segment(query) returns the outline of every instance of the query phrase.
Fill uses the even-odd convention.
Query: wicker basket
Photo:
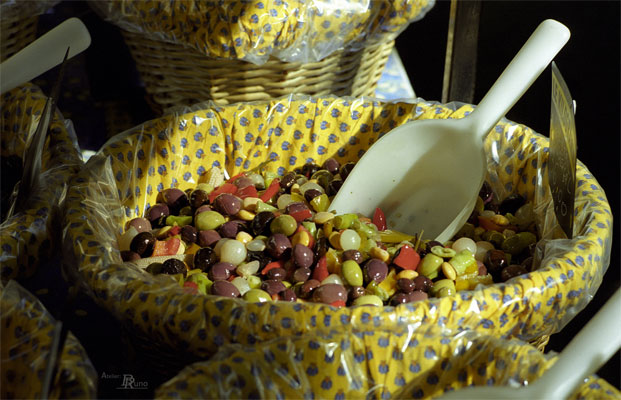
[[[287,63],[271,57],[264,65],[257,65],[240,60],[219,59],[209,58],[195,50],[181,45],[146,38],[144,35],[123,31],[123,35],[135,61],[139,72],[153,103],[162,108],[154,110],[159,113],[175,106],[185,106],[209,100],[221,105],[247,101],[268,100],[292,93],[301,93],[318,96],[323,95],[374,96],[376,87],[394,44],[394,41],[368,46],[359,51],[337,51],[319,62],[303,63]]]
[[[8,19],[0,23],[0,62],[10,57],[35,40],[37,31],[38,16],[24,18]]]

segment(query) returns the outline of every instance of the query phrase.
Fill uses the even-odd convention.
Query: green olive
[[[177,225],[180,226],[184,226],[192,223],[193,216],[187,216],[181,215],[179,216],[171,215],[166,218],[166,225],[171,226]]]
[[[435,282],[432,288],[432,294],[437,297],[444,297],[449,296],[455,294],[456,290],[454,281],[449,279],[442,279]]]
[[[439,246],[434,246],[431,248],[431,252],[435,255],[440,256],[438,257],[449,258],[454,257],[456,254],[455,250],[454,250],[450,248],[438,245]]]
[[[434,279],[438,276],[438,272],[444,260],[443,258],[431,253],[429,253],[423,257],[418,268],[419,273],[425,276],[430,279]]]
[[[281,233],[286,236],[290,236],[294,234],[297,228],[297,221],[292,216],[287,214],[283,214],[273,219],[270,224],[270,229],[272,233]]]
[[[155,262],[156,263],[151,263],[151,264],[147,266],[146,271],[154,275],[160,274],[163,268],[163,263]]]
[[[501,233],[497,231],[492,230],[484,232],[481,236],[481,239],[485,241],[491,242],[496,248],[500,248],[502,244],[502,243],[505,239],[505,236]]]
[[[448,261],[454,268],[458,276],[464,275],[468,267],[472,264],[476,264],[476,260],[473,253],[466,249],[464,249],[458,253]]]
[[[327,211],[328,207],[330,203],[329,198],[327,194],[324,193],[318,196],[317,196],[310,201],[310,204],[314,211],[318,212]]]
[[[351,213],[347,213],[349,214],[338,215],[333,219],[335,228],[340,230],[343,229],[349,229],[352,225],[354,221],[358,219],[358,215]]]
[[[225,218],[219,213],[215,211],[203,211],[196,216],[195,225],[198,230],[214,230],[221,226],[225,222]]]
[[[389,297],[388,293],[383,288],[379,286],[375,280],[371,280],[371,282],[367,285],[366,289],[367,293],[374,295],[380,298],[381,301],[386,301],[390,298]]]
[[[373,305],[378,307],[382,307],[383,306],[383,302],[380,297],[379,297],[375,295],[364,295],[357,298],[353,301],[353,305],[357,306],[360,305]]]
[[[267,302],[272,300],[271,296],[266,292],[263,290],[254,288],[249,290],[243,295],[244,300],[255,303],[262,302]]]
[[[502,242],[501,246],[502,250],[509,254],[516,255],[520,254],[532,244],[536,242],[536,237],[533,233],[529,232],[521,232],[507,238]]]
[[[351,286],[363,286],[363,275],[362,270],[357,262],[353,260],[348,260],[343,263],[341,269],[346,282]]]

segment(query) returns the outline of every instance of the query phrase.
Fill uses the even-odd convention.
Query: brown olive
[[[255,215],[254,219],[250,223],[250,229],[255,236],[260,235],[268,235],[270,232],[270,225],[271,221],[275,218],[275,214],[269,211],[262,211]]]
[[[197,268],[204,272],[206,272],[219,260],[213,248],[209,247],[205,247],[198,250],[195,254],[193,260],[194,268]]]
[[[404,293],[410,293],[414,290],[416,285],[415,284],[412,279],[405,278],[401,278],[397,280],[397,287]]]
[[[517,264],[513,264],[508,266],[503,269],[502,270],[500,274],[501,280],[504,282],[514,277],[520,276],[520,275],[528,273],[528,270],[522,265]]]
[[[331,157],[325,160],[322,166],[322,168],[328,171],[334,175],[338,173],[340,168],[340,164],[336,159]]]
[[[378,259],[372,258],[367,261],[364,266],[365,280],[367,282],[374,281],[380,283],[385,279],[388,273],[388,267],[386,263]]]
[[[282,291],[287,289],[283,282],[279,280],[275,280],[269,279],[271,280],[266,280],[262,282],[261,287],[261,289],[265,291],[269,294],[272,295],[277,294]]]
[[[156,240],[155,236],[149,232],[141,232],[136,235],[132,240],[130,244],[130,250],[138,254],[143,258],[150,257],[153,252]]]
[[[182,240],[187,243],[195,243],[197,240],[198,235],[197,232],[196,228],[190,225],[186,225],[181,228],[180,236],[181,235]]]
[[[280,300],[285,301],[291,302],[295,302],[297,299],[297,297],[294,291],[290,288],[288,288],[278,293]]]
[[[163,266],[161,271],[162,273],[174,275],[175,274],[183,274],[185,277],[187,274],[187,268],[186,264],[182,261],[178,259],[174,258],[170,258],[163,262]]]
[[[301,268],[309,268],[313,265],[314,257],[313,251],[308,247],[302,244],[298,243],[293,247],[292,256],[295,265]]]
[[[195,209],[197,209],[202,206],[208,203],[209,199],[209,197],[208,193],[202,190],[198,189],[194,190],[193,190],[190,196],[190,205]]]
[[[211,286],[210,290],[211,294],[217,295],[219,296],[235,298],[240,296],[240,293],[236,286],[229,282],[225,280],[219,280],[214,282]]]
[[[214,208],[223,215],[228,216],[237,214],[241,210],[242,204],[241,199],[236,196],[229,193],[222,193],[215,198],[214,203]]]

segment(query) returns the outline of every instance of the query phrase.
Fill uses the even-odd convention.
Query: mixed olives
[[[442,243],[390,230],[380,209],[371,217],[354,214],[335,215],[329,211],[330,199],[334,196],[353,167],[353,162],[342,165],[331,157],[320,166],[310,163],[280,176],[270,172],[247,172],[226,180],[219,168],[212,168],[206,175],[207,181],[185,191],[176,188],[166,189],[159,193],[155,204],[147,209],[143,217],[130,220],[118,242],[124,261],[136,263],[151,274],[170,274],[189,291],[228,297],[241,297],[250,302],[279,301],[311,301],[335,306],[366,305],[396,305],[452,295],[457,291],[474,289],[478,285],[504,281],[533,270],[532,255],[537,238],[532,205],[518,194],[498,202],[487,183],[482,186],[475,209],[467,222],[450,242]]]

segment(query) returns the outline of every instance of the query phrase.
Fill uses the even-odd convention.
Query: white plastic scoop
[[[360,213],[370,217],[377,206],[385,213],[388,228],[414,235],[424,230],[425,238],[446,242],[459,230],[472,212],[486,172],[486,163],[483,142],[488,133],[530,86],[569,39],[570,33],[565,26],[555,20],[545,20],[537,28],[474,111],[463,119],[436,119],[413,121],[396,128],[385,135],[369,148],[350,173],[329,207],[339,213]]]
[[[91,37],[85,25],[77,18],[69,18],[37,39],[2,63],[0,67],[0,93],[4,93],[20,85],[33,79],[60,64],[63,60],[62,56],[69,47],[68,59],[71,58],[88,48],[91,42]]]
[[[445,394],[439,398],[443,400],[490,399],[539,399],[554,400],[567,399],[588,376],[596,372],[621,346],[621,321],[618,317],[621,306],[621,291],[620,288],[563,350],[554,365],[530,385],[517,388],[506,386],[469,387]]]

